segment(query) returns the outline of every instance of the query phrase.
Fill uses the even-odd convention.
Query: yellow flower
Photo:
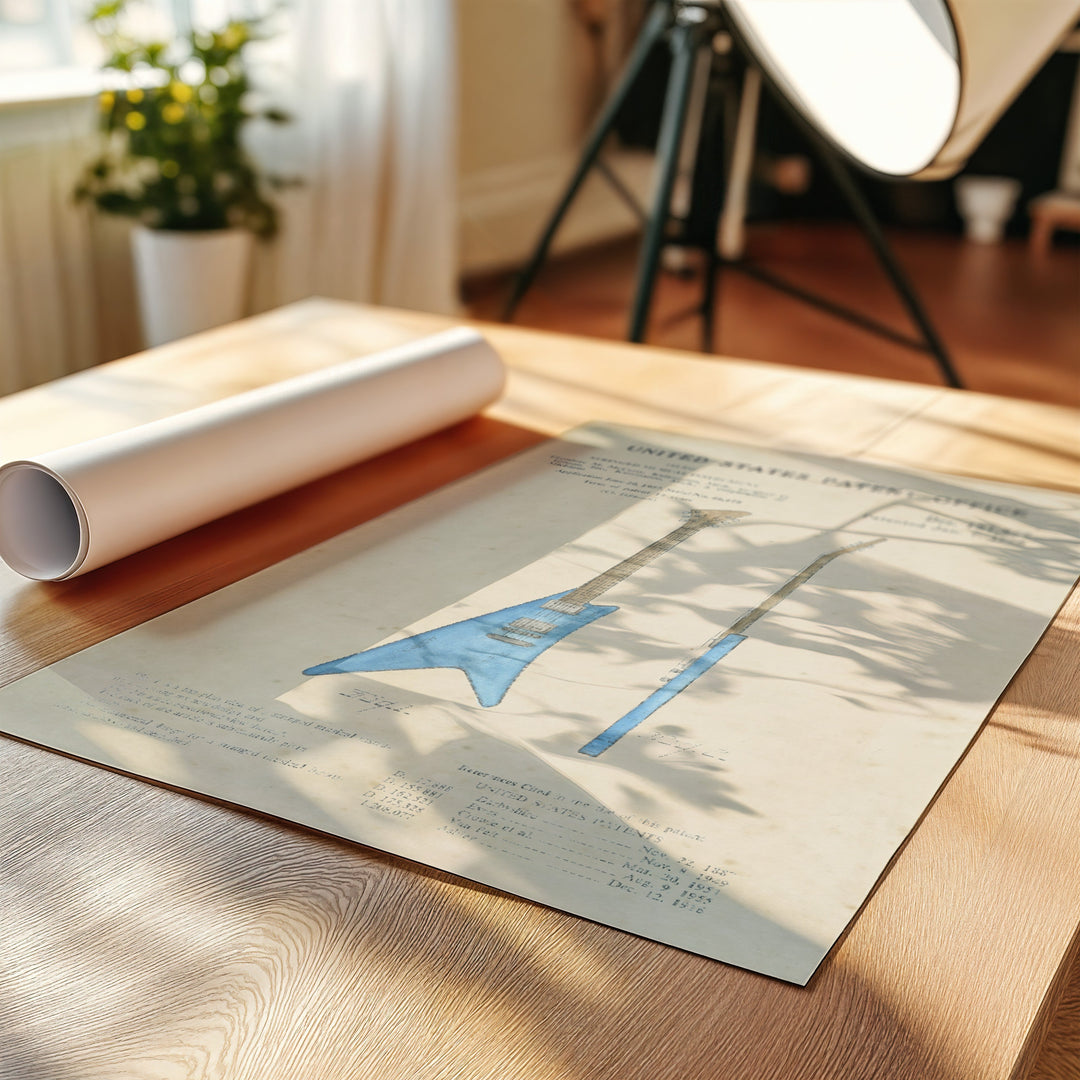
[[[99,104],[101,111],[108,112],[112,110],[115,100],[115,94],[110,91],[103,91],[99,97]]]
[[[133,104],[138,104],[143,100],[144,94],[142,90],[138,88],[133,88],[126,91],[126,96],[128,101]]]
[[[176,124],[182,121],[185,115],[185,107],[177,102],[171,102],[162,107],[162,117],[165,122],[169,124]]]
[[[246,42],[247,38],[246,28],[233,22],[221,34],[219,40],[224,47],[230,50],[234,50]]]
[[[141,113],[135,112],[129,112],[125,118],[125,123],[128,128],[133,131],[141,131],[146,125],[146,118]]]
[[[176,160],[167,159],[160,163],[160,171],[162,176],[168,178],[174,178],[179,175],[180,167]]]
[[[176,102],[185,103],[191,101],[193,94],[192,87],[183,82],[173,81],[170,85],[170,91],[171,95]]]

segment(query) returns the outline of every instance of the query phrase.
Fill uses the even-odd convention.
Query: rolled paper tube
[[[37,580],[64,580],[84,573],[214,519],[436,431],[474,415],[500,395],[506,375],[499,357],[481,335],[467,328],[456,328],[409,344],[272,384],[156,421],[0,467],[0,556],[17,572]]]

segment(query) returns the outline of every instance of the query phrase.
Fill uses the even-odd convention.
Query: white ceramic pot
[[[198,231],[154,230],[138,225],[132,231],[132,246],[137,290],[144,337],[147,345],[156,346],[245,316],[253,237],[249,231],[241,229]]]
[[[965,224],[965,233],[967,238],[977,243],[991,244],[1002,241],[1007,223],[1013,213],[1022,188],[1020,181],[1013,178],[993,176],[961,176],[954,183],[957,205]]]

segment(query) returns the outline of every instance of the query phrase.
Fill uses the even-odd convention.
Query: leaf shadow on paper
[[[972,626],[979,628],[980,663],[1000,670],[1014,636],[1037,638],[1040,622],[1020,607],[935,583],[930,597],[918,570],[883,566],[866,552],[845,556],[755,625],[755,641],[806,658],[841,659],[851,664],[865,684],[858,706],[894,724],[908,713],[894,706],[910,691],[963,705],[978,703],[985,689],[974,665],[957,663],[958,651],[970,646]],[[653,587],[637,589],[632,603],[639,618],[646,621],[677,604],[704,626],[718,629],[745,610],[739,603],[705,605],[694,598],[704,575],[746,600],[769,590],[834,544],[851,541],[850,531],[835,536],[803,529],[793,541],[770,543],[767,553],[748,544],[703,558],[687,550],[673,552],[641,578]],[[653,734],[685,740],[675,709],[656,713],[648,729],[620,743],[616,766],[635,783],[622,785],[622,802],[637,818],[655,814],[685,799],[692,786],[697,807],[748,819],[767,816],[767,807],[752,805],[721,758],[657,753]],[[580,767],[576,748],[596,731],[598,719],[593,710],[570,707],[558,715],[559,731],[506,733],[500,752],[513,770],[538,770],[553,787],[563,785],[566,799],[594,805],[596,797],[552,763],[560,754]],[[245,754],[234,759],[244,776],[242,793],[212,790],[212,794],[364,842],[364,838],[286,774]],[[307,560],[302,571],[245,584],[158,625],[153,632],[165,648],[197,627],[222,626],[280,585],[284,606],[309,578],[349,556],[347,546],[331,545],[324,554]],[[412,744],[395,746],[381,759],[383,772],[423,776],[474,753],[477,738],[501,740],[492,720],[480,732],[470,730],[419,750]],[[641,656],[642,636],[612,620],[557,646],[586,657],[597,674],[617,682],[622,659]],[[267,620],[256,636],[233,645],[246,651],[242,661],[250,670],[267,669],[267,684],[288,688],[291,675],[281,673],[282,656],[296,657],[296,640],[274,647],[271,640],[289,620]],[[751,673],[746,645],[701,678],[692,691],[722,705],[721,711],[738,706],[730,684]],[[1069,553],[1053,535],[1046,545],[1025,552],[1031,577],[1068,581]],[[169,743],[173,769],[201,791],[204,746],[195,741]],[[716,908],[729,907],[732,921],[772,923],[768,931],[804,955],[821,948],[754,912],[741,910],[721,894]],[[773,682],[790,682],[785,708],[796,707],[800,691],[842,692],[844,687],[815,676],[812,663],[796,677],[772,672]],[[527,544],[523,551],[489,549],[479,553],[495,579],[529,562]],[[657,640],[648,643],[658,677],[699,643]],[[369,535],[368,558],[382,546],[390,567],[404,535],[399,521]],[[915,617],[881,624],[877,598],[883,592],[909,598]],[[547,871],[520,858],[514,868],[525,895],[534,895]],[[313,755],[336,750],[335,734],[304,729],[304,744]],[[411,621],[408,610],[394,610],[389,632]],[[484,880],[484,857],[462,870]],[[63,676],[78,683],[79,661],[66,663]],[[1059,524],[1049,512],[1039,525],[1052,534]],[[455,600],[453,580],[442,583],[444,602]],[[70,751],[94,758],[94,747],[72,747]],[[228,737],[235,743],[253,737],[239,729]],[[350,718],[360,731],[370,723],[363,715]],[[424,513],[438,515],[438,498]],[[443,509],[462,493],[444,496]]]
[[[555,1072],[569,1080],[645,1080],[662,1061],[673,1075],[759,1076],[765,1063],[779,1074],[800,1062],[860,1062],[867,1077],[898,1061],[924,1080],[957,1080],[972,1073],[927,1033],[925,994],[919,991],[917,1014],[848,965],[834,966],[808,989],[734,973],[725,966],[616,933],[388,855],[91,769],[71,760],[43,777],[34,748],[17,751],[26,786],[22,815],[7,824],[21,844],[34,843],[34,893],[9,895],[5,908],[9,929],[30,930],[12,944],[0,1009],[7,1030],[6,1075],[43,1080],[78,1075],[158,1074],[163,1060],[195,1060],[205,1074],[268,1076],[316,1062],[335,1075],[365,1075],[395,1065],[429,1075],[485,1078],[504,1075],[508,1060],[531,1073]],[[76,783],[84,797],[83,815],[58,819],[54,807]],[[105,829],[122,859],[105,859],[88,839],[87,821]],[[54,923],[41,895],[65,897],[63,926]],[[87,1039],[107,1021],[111,1039]]]

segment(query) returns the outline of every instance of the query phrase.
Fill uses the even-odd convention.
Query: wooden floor
[[[954,234],[894,230],[889,236],[968,389],[1080,407],[1080,245],[1060,240],[1042,259],[1033,255],[1021,238],[990,246],[971,244]],[[881,339],[741,274],[728,270],[718,289],[718,324],[713,351],[734,356],[920,382],[940,381],[935,363],[927,354]],[[750,226],[746,253],[765,268],[907,333],[911,332],[903,308],[857,229],[846,224],[789,223]],[[632,238],[549,261],[518,309],[514,322],[529,327],[624,340],[636,273],[637,241]],[[663,272],[657,286],[647,340],[656,345],[701,350],[701,324],[694,310],[701,300],[700,275]],[[470,316],[498,320],[508,291],[508,274],[467,283],[465,293]]]

